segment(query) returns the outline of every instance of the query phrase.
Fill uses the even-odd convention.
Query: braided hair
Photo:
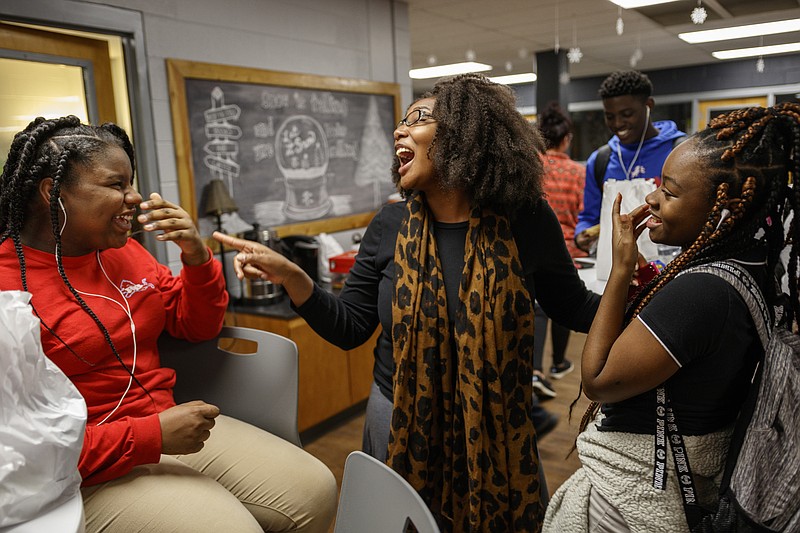
[[[428,156],[432,159],[439,183],[443,189],[462,189],[468,192],[473,206],[488,207],[510,215],[522,208],[532,206],[542,195],[543,168],[539,155],[544,149],[540,135],[517,110],[514,93],[509,87],[492,82],[484,75],[471,73],[444,79],[436,83],[433,90],[420,98],[434,98],[436,102],[433,114],[437,122],[437,130],[429,148]],[[399,186],[399,161],[395,157],[392,173],[394,183]],[[399,191],[405,195],[410,191]]]
[[[53,180],[49,203],[51,224],[55,243],[55,255],[58,271],[64,283],[84,311],[92,318],[119,362],[132,377],[132,370],[124,363],[106,327],[69,281],[63,266],[59,217],[59,200],[62,186],[72,184],[77,178],[74,169],[76,164],[83,165],[90,164],[110,147],[115,146],[123,149],[129,159],[132,170],[135,169],[133,146],[124,130],[111,122],[96,126],[81,124],[80,119],[73,115],[54,119],[37,118],[14,137],[7,160],[0,176],[0,245],[8,239],[12,239],[18,259],[23,290],[28,291],[25,256],[23,250],[21,234],[29,218],[40,181],[47,177]],[[63,344],[75,357],[88,364],[94,365],[74,351],[43,319],[31,303],[44,328]],[[135,382],[146,391],[142,384],[134,377]]]
[[[767,271],[776,279],[780,268],[780,254],[786,246],[791,246],[787,268],[789,295],[786,319],[796,327],[800,324],[800,297],[798,293],[800,238],[800,188],[793,186],[792,177],[800,176],[800,102],[786,102],[769,108],[758,107],[739,110],[713,119],[709,128],[691,136],[695,153],[708,175],[710,198],[714,204],[700,233],[694,242],[664,268],[630,303],[625,314],[626,324],[633,320],[661,289],[681,272],[693,266],[726,259],[757,248],[766,247]],[[777,304],[780,296],[777,283],[766,283],[764,298],[770,304]],[[592,402],[581,422],[581,431],[595,417],[599,404]],[[784,222],[791,213],[793,217],[788,232],[784,235]],[[730,216],[723,219],[722,210],[730,209]]]

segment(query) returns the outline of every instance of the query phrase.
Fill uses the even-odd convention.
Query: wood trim
[[[755,97],[711,100],[699,101],[698,106],[699,115],[698,120],[698,131],[705,129],[708,125],[710,114],[713,110],[760,106],[767,107],[767,96],[757,96]]]
[[[40,54],[84,60],[92,63],[99,123],[117,121],[108,45],[106,41],[44,31],[8,24],[0,23],[0,48]]]

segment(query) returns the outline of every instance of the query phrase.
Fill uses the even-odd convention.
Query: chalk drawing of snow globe
[[[313,118],[305,115],[297,115],[289,118],[280,125],[275,138],[277,164],[284,177],[286,192],[286,200],[283,210],[287,217],[296,220],[308,220],[320,218],[331,210],[332,204],[326,188],[326,172],[329,160],[329,154],[326,136],[321,124]]]

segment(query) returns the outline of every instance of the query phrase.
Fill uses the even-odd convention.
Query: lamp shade
[[[200,212],[205,216],[220,215],[237,211],[238,207],[229,194],[225,183],[220,179],[213,179],[203,187],[200,205]]]

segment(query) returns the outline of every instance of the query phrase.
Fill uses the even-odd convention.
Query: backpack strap
[[[680,273],[681,275],[692,272],[699,272],[713,274],[723,279],[736,289],[747,305],[763,347],[766,349],[770,338],[770,332],[772,321],[768,308],[760,289],[751,274],[745,269],[730,259],[729,261],[718,261],[692,267]]]
[[[600,191],[603,190],[604,177],[609,164],[612,151],[610,146],[605,144],[597,150],[597,155],[594,164],[594,177]],[[673,139],[673,149],[687,139],[687,134]]]
[[[696,491],[684,443],[668,398],[665,385],[661,385],[656,392],[656,424],[655,459],[653,485],[656,489],[664,490],[666,486],[666,446],[669,442],[676,468],[678,485],[681,491],[685,514],[690,528],[699,523],[706,511],[701,508],[696,499]],[[713,262],[692,267],[678,274],[678,276],[694,272],[708,273],[720,277],[736,289],[748,307],[761,342],[766,352],[771,334],[770,328],[771,320],[766,303],[760,289],[751,274],[735,262],[731,260]],[[759,385],[761,365],[758,365],[755,381],[746,400],[732,437],[731,446],[737,441],[741,442],[744,431],[752,415],[752,408]],[[720,488],[721,493],[727,490],[738,455],[731,448],[727,457]]]
[[[607,144],[605,144],[597,150],[597,155],[594,164],[594,172],[595,180],[600,191],[603,190],[604,177],[611,157],[611,147]]]

